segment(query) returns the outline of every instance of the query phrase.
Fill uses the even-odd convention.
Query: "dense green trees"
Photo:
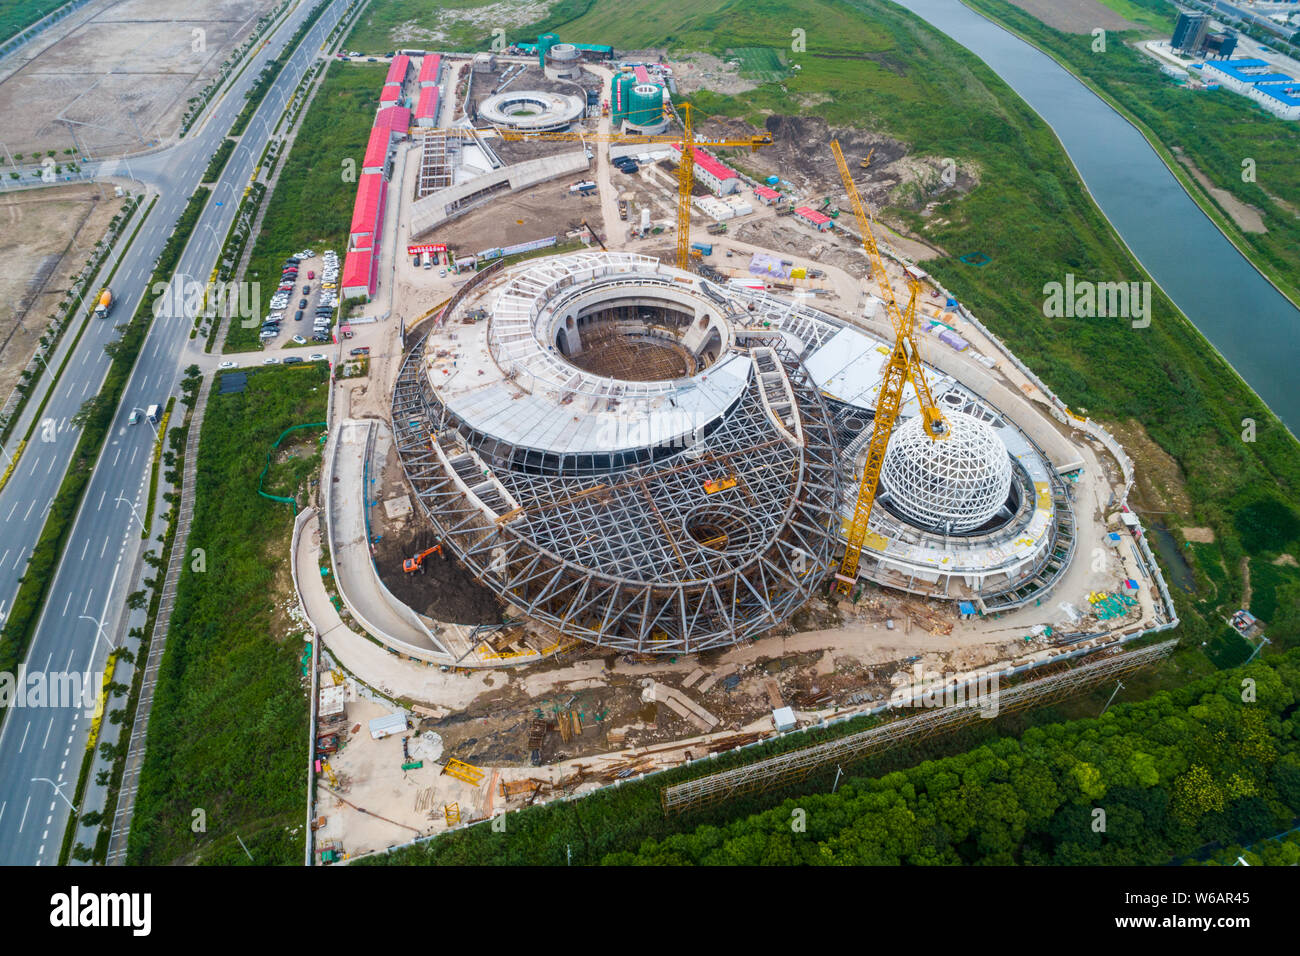
[[[1029,729],[1020,739],[1006,738],[961,754],[874,779],[855,779],[841,785],[837,793],[804,796],[721,827],[706,826],[607,856],[607,864],[765,864],[781,862],[816,864],[1160,864],[1198,854],[1205,846],[1255,840],[1289,828],[1300,811],[1300,727],[1293,716],[1300,687],[1300,652],[1255,665],[1240,672],[1225,672],[1178,691],[1109,711],[1103,718]],[[1254,700],[1242,700],[1246,678],[1253,682]],[[801,817],[807,828],[792,825]]]

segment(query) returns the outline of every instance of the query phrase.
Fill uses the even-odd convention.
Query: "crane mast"
[[[836,578],[837,588],[848,594],[856,579],[861,550],[865,542],[888,443],[900,410],[906,385],[910,380],[917,396],[926,433],[935,441],[949,438],[948,425],[934,402],[924,375],[913,333],[920,283],[909,275],[909,296],[905,311],[900,311],[867,215],[838,142],[833,139],[831,148],[860,228],[863,247],[867,254],[889,318],[895,332],[894,344],[884,370],[873,425],[848,535],[846,551]]]

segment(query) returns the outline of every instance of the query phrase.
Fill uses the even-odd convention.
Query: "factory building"
[[[717,196],[722,196],[737,192],[741,186],[741,181],[737,173],[703,148],[694,148],[694,179],[705,185]],[[673,143],[673,149],[680,155],[681,146]]]
[[[1202,70],[1203,77],[1208,82],[1216,82],[1226,88],[1251,99],[1270,112],[1285,120],[1300,120],[1300,81],[1286,74],[1275,72],[1271,65],[1260,59],[1241,59],[1237,60],[1209,60],[1194,67]]]

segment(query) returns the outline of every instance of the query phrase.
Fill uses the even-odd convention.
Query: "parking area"
[[[281,280],[268,305],[268,312],[261,323],[260,340],[264,349],[289,349],[327,346],[333,341],[338,312],[339,259],[336,252],[326,249],[318,255],[315,250],[307,249],[287,258],[282,268]]]

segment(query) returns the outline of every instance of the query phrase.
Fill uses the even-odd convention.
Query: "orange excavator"
[[[423,562],[426,557],[434,553],[442,554],[441,544],[437,544],[411,557],[404,560],[403,567],[404,572],[411,573],[422,569]]]

